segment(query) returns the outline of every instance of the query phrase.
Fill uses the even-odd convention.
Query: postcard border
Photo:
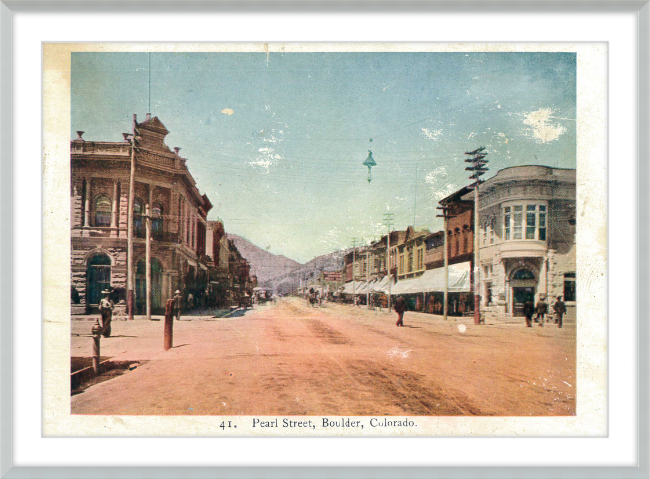
[[[557,12],[632,11],[637,13],[639,30],[638,44],[638,129],[638,216],[638,284],[639,292],[650,290],[650,252],[647,247],[650,242],[650,191],[647,187],[650,177],[650,137],[642,133],[650,130],[650,2],[599,2],[595,1],[541,2],[522,1],[512,2],[439,2],[419,1],[402,4],[398,2],[331,2],[313,1],[299,2],[190,2],[168,1],[124,2],[57,1],[47,2],[22,0],[0,2],[0,200],[2,207],[0,213],[0,315],[0,404],[0,478],[35,477],[197,477],[360,477],[487,477],[555,477],[650,478],[650,358],[648,349],[640,346],[650,344],[650,304],[642,300],[646,295],[638,295],[638,442],[639,467],[568,467],[540,468],[518,467],[455,468],[427,467],[408,468],[386,467],[381,468],[309,467],[275,468],[180,468],[81,468],[77,467],[33,468],[13,467],[13,193],[13,12],[132,11],[246,11],[467,11],[473,12],[488,11],[500,12],[533,11]]]

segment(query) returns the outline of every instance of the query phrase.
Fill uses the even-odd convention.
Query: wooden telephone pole
[[[443,306],[443,319],[448,320],[448,303],[449,275],[448,268],[449,264],[448,243],[448,220],[456,215],[449,215],[449,207],[443,206],[436,208],[442,210],[442,214],[436,216],[444,218],[444,250],[443,254],[444,262],[444,283]]]
[[[479,279],[480,273],[479,231],[479,185],[484,181],[479,178],[488,170],[487,166],[488,160],[485,159],[487,152],[484,152],[485,147],[481,147],[473,151],[464,154],[471,156],[464,161],[472,164],[465,169],[473,173],[468,177],[475,182],[468,186],[474,189],[475,194],[474,197],[474,280],[473,284],[474,296],[474,323],[478,325],[484,322],[481,318],[480,307],[480,283]]]
[[[384,225],[386,225],[388,230],[387,237],[387,249],[386,268],[389,280],[388,306],[388,310],[391,311],[391,303],[392,281],[392,274],[390,262],[391,257],[390,254],[390,243],[391,229],[394,223],[393,216],[395,214],[388,212],[384,214]]]

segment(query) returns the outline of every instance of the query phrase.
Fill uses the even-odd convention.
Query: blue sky
[[[575,117],[576,65],[573,53],[270,53],[86,53],[72,54],[72,139],[82,129],[86,140],[121,141],[135,112],[141,122],[148,111],[159,118],[171,132],[166,139],[167,146],[180,147],[201,192],[207,194],[214,206],[208,218],[222,218],[228,232],[239,234],[267,250],[304,262],[317,255],[349,246],[352,237],[376,238],[386,230],[381,224],[384,212],[393,211],[397,229],[412,225],[415,205],[415,227],[437,231],[442,227],[435,210],[438,200],[468,183],[463,152],[487,146],[490,171],[486,178],[506,167],[530,163],[575,169]],[[370,148],[377,163],[371,184],[366,181],[367,168],[362,165]]]

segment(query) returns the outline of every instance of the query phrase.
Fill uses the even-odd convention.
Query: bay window
[[[527,240],[546,241],[547,235],[547,206],[539,204],[527,204],[507,206],[503,209],[504,224],[504,240]]]

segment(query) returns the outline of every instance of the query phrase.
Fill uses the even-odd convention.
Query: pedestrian
[[[553,308],[555,312],[555,324],[558,324],[558,328],[562,328],[563,324],[563,316],[566,312],[566,305],[562,300],[562,296],[558,296],[556,301],[554,304]]]
[[[529,299],[529,300],[525,302],[523,310],[524,315],[526,318],[526,326],[528,327],[532,327],[532,318],[535,311],[535,306],[532,300]]]
[[[545,296],[540,296],[536,309],[537,309],[537,319],[538,317],[540,323],[539,326],[543,328],[545,316],[547,314],[548,310],[548,305],[546,301],[545,300]]]
[[[397,327],[404,326],[403,321],[404,312],[406,311],[407,307],[405,299],[399,295],[395,302],[394,309],[398,316],[398,320],[396,324]]]
[[[188,301],[187,299],[188,305],[188,309],[190,310],[193,308],[194,304],[194,297],[192,293],[190,292],[188,296]]]
[[[111,332],[111,328],[112,314],[114,305],[112,301],[109,299],[110,291],[106,290],[102,292],[104,296],[100,302],[99,306],[99,310],[101,315],[102,323],[102,329],[101,334],[106,338],[110,337]]]
[[[182,296],[180,292],[180,290],[176,290],[173,299],[174,300],[173,309],[174,312],[173,315],[176,319],[176,320],[180,321],[180,317],[182,306]]]

